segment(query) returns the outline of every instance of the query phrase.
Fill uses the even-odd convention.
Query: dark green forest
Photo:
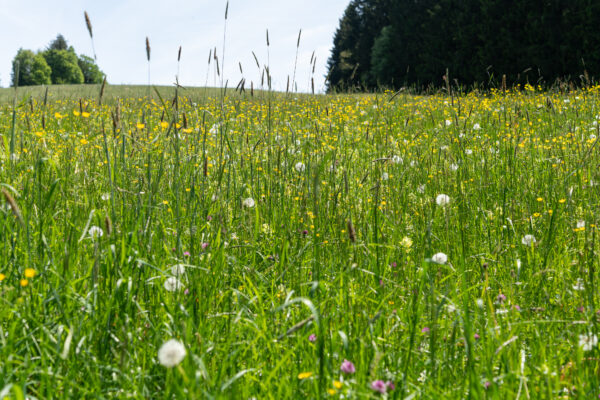
[[[328,90],[397,88],[405,86],[425,87],[445,85],[445,71],[449,71],[449,82],[463,85],[485,87],[500,87],[504,75],[508,85],[529,83],[549,86],[560,80],[578,85],[587,84],[600,75],[600,0],[352,0],[339,22],[328,64]]]

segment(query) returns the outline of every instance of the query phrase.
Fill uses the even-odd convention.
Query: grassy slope
[[[580,337],[597,334],[598,275],[599,155],[593,135],[598,135],[598,88],[566,95],[526,91],[505,95],[448,97],[388,96],[232,96],[221,103],[216,90],[189,89],[194,95],[165,108],[141,98],[148,88],[108,87],[105,105],[96,106],[97,87],[52,87],[48,108],[41,106],[42,88],[31,89],[35,101],[17,109],[13,160],[0,144],[0,181],[18,205],[22,224],[5,201],[0,212],[0,388],[12,385],[36,397],[204,398],[336,398],[341,392],[356,398],[376,397],[369,384],[378,378],[395,382],[391,397],[456,398],[556,398],[567,390],[584,398],[599,397],[599,347],[580,347]],[[156,361],[159,347],[172,336],[184,342],[188,354],[179,368],[167,370]],[[8,90],[2,90],[0,133],[7,144],[13,119]],[[186,264],[181,290],[169,293],[164,286],[175,264]],[[339,367],[345,358],[356,364],[356,374],[342,374]],[[427,262],[438,251],[449,255],[446,265]],[[450,205],[438,206],[435,200],[441,192],[450,196]],[[102,237],[89,237],[89,225],[103,228]],[[527,233],[537,238],[533,247],[521,243]],[[21,286],[29,267],[38,274]],[[110,114],[117,114],[116,97],[120,97],[116,130]],[[256,200],[253,209],[242,206],[249,196]],[[80,96],[88,116],[78,115]],[[353,220],[354,241],[349,240],[349,219]],[[177,135],[170,122],[179,123]]]

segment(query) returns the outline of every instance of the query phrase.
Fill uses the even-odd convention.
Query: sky
[[[148,84],[148,64],[146,59],[145,38],[149,38],[151,49],[150,76],[153,85],[173,85],[178,71],[177,58],[178,48],[182,45],[182,54],[179,69],[179,83],[184,86],[215,86],[220,84],[220,78],[215,77],[215,62],[208,66],[209,51],[216,47],[224,78],[229,87],[235,87],[243,76],[249,84],[251,80],[257,88],[260,84],[260,72],[252,54],[253,50],[261,65],[270,64],[273,89],[285,91],[288,74],[292,81],[298,33],[302,29],[296,72],[297,91],[310,92],[311,67],[310,60],[314,51],[317,60],[314,76],[316,92],[324,88],[327,59],[333,43],[333,35],[349,0],[230,0],[226,28],[224,58],[223,53],[226,0],[52,0],[0,0],[0,70],[0,87],[10,86],[12,61],[19,48],[43,50],[60,32],[79,54],[93,55],[92,45],[84,20],[84,11],[88,12],[92,23],[97,62],[111,84]],[[268,28],[270,46],[267,52],[266,37]],[[243,75],[238,64],[242,65]]]

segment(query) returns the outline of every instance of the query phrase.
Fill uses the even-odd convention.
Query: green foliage
[[[39,54],[34,54],[31,50],[20,49],[13,60],[12,81],[12,86],[15,86],[16,72],[17,62],[19,65],[18,86],[26,86],[33,85],[50,84],[51,69],[50,68],[43,57]]]
[[[84,55],[80,55],[78,59],[78,65],[82,72],[84,77],[84,83],[89,84],[95,84],[102,83],[104,76],[103,72],[99,68],[98,66],[92,58]]]
[[[59,34],[58,34],[56,38],[49,44],[48,49],[49,50],[68,50],[68,44],[66,40],[63,35]]]
[[[353,0],[347,8],[344,15],[340,21],[340,25],[334,36],[334,47],[330,58],[328,62],[330,87],[340,89],[356,87],[367,87],[373,84],[371,69],[371,50],[382,26],[386,26],[389,22],[388,15],[388,10],[393,2],[389,0]]]
[[[77,56],[72,49],[68,50],[56,50],[52,49],[44,52],[43,55],[46,61],[52,70],[52,83],[57,84],[76,84],[84,82],[84,76],[79,66]]]
[[[508,84],[541,83],[552,83],[557,79],[583,80],[588,83],[588,76],[597,76],[600,71],[600,35],[596,27],[600,25],[600,3],[583,0],[542,2],[498,0],[444,0],[412,1],[354,0],[348,6],[334,38],[334,45],[329,62],[329,89],[359,86],[369,89],[386,86],[442,84],[446,69],[450,70],[450,78],[464,84],[479,83],[497,87],[503,75],[507,75]]]
[[[64,37],[59,34],[49,45],[46,50],[38,53],[20,48],[13,60],[11,82],[13,87],[16,82],[16,66],[19,65],[19,71],[18,86],[57,84],[93,84],[102,83],[104,75],[92,58],[82,55],[78,57],[73,47],[70,47]]]

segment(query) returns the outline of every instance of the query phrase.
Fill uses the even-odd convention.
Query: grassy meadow
[[[349,399],[508,399],[600,398],[600,350],[597,342],[600,302],[598,291],[599,155],[600,86],[569,92],[545,92],[531,86],[506,92],[420,95],[384,93],[369,95],[301,95],[260,91],[239,93],[231,90],[108,86],[101,100],[98,86],[38,88],[0,91],[0,399],[84,398]]]

